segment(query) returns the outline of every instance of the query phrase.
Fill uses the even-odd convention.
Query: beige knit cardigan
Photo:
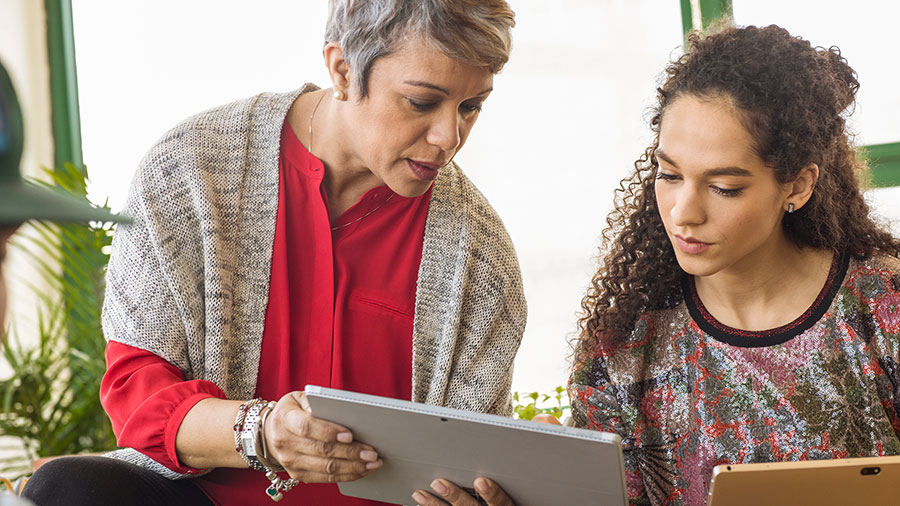
[[[139,166],[123,213],[135,220],[133,224],[118,226],[113,241],[102,320],[105,338],[153,352],[178,367],[186,378],[214,381],[231,400],[253,398],[258,372],[269,282],[278,198],[280,133],[288,109],[299,94],[317,88],[309,85],[288,94],[265,93],[202,113],[181,122],[152,147]],[[413,334],[412,401],[508,416],[513,363],[527,319],[519,265],[510,238],[494,209],[454,163],[441,171],[435,182],[427,218],[416,295]],[[109,454],[148,467],[172,478],[185,478],[131,448]]]

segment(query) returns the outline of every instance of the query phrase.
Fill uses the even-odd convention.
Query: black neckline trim
[[[702,330],[718,341],[738,347],[765,347],[784,343],[806,331],[822,318],[830,306],[843,282],[849,266],[849,254],[845,252],[839,256],[835,255],[825,284],[813,304],[798,318],[787,324],[773,329],[758,331],[750,331],[733,328],[718,321],[704,307],[697,293],[693,276],[685,275],[682,281],[682,289],[685,302],[691,316]]]

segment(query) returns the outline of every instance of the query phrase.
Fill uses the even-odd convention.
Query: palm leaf
[[[43,285],[50,289],[39,287],[40,283],[25,280],[25,285],[35,293],[39,305],[36,309],[38,345],[30,348],[23,347],[16,335],[18,327],[2,343],[2,356],[13,371],[10,377],[0,381],[0,433],[19,438],[22,445],[20,454],[0,459],[0,474],[15,477],[29,473],[32,459],[43,456],[115,449],[115,439],[108,419],[99,401],[99,386],[105,367],[104,355],[105,341],[102,335],[100,317],[104,292],[104,280],[112,229],[112,224],[62,224],[36,223],[34,236],[17,245],[31,256]],[[35,182],[40,185],[87,201],[86,194],[87,173],[69,164],[61,168],[45,171],[51,182]]]

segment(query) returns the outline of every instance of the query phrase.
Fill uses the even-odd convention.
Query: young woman
[[[851,144],[844,121],[860,84],[838,50],[816,48],[776,26],[726,29],[710,36],[690,36],[686,53],[668,67],[651,126],[657,137],[623,184],[605,236],[608,251],[586,297],[569,392],[575,426],[618,433],[623,438],[628,494],[632,505],[706,505],[712,468],[717,464],[874,456],[900,453],[900,259],[900,243],[872,221],[857,182],[865,168]],[[436,481],[432,493],[417,491],[419,504],[438,505],[437,495],[459,506],[476,503],[446,479]],[[488,480],[478,480],[491,506],[511,505],[511,501]]]
[[[900,243],[874,223],[858,186],[864,167],[852,145],[844,122],[860,84],[837,48],[820,49],[776,26],[726,29],[710,36],[691,36],[687,53],[668,67],[651,125],[658,136],[624,184],[606,236],[609,249],[583,303],[582,331],[569,388],[575,425],[618,433],[624,440],[628,493],[633,504],[705,505],[712,468],[717,464],[872,456],[900,453],[900,401],[895,394],[900,386]]]
[[[140,164],[125,211],[136,224],[119,228],[114,239],[103,319],[109,365],[100,392],[122,449],[110,458],[72,458],[53,461],[35,475],[26,491],[37,504],[193,504],[242,505],[283,498],[285,504],[372,504],[340,495],[334,482],[358,479],[382,465],[376,450],[355,440],[348,429],[312,417],[301,390],[313,384],[496,414],[509,414],[512,364],[526,322],[519,266],[509,237],[491,206],[451,160],[464,144],[492,88],[493,77],[508,59],[513,13],[504,0],[332,0],[323,53],[332,87],[323,91],[311,85],[287,94],[264,94],[193,116],[166,134]]]

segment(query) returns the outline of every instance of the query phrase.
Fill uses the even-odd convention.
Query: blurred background
[[[868,199],[887,224],[900,214],[900,107],[897,21],[900,17],[900,3],[877,0],[733,0],[509,0],[517,14],[512,57],[501,74],[467,145],[456,159],[501,215],[519,253],[529,310],[528,326],[516,364],[513,389],[524,392],[550,392],[567,381],[569,342],[574,336],[581,298],[596,267],[598,242],[616,187],[651,139],[646,117],[665,63],[679,56],[685,32],[727,13],[740,25],[778,24],[819,46],[838,45],[862,82],[851,124],[875,168]],[[22,172],[39,177],[41,167],[60,167],[66,162],[89,169],[88,197],[118,210],[123,204],[134,170],[146,150],[170,127],[195,112],[264,91],[288,91],[308,82],[329,86],[321,55],[327,4],[326,0],[191,0],[0,0],[0,56],[18,91],[26,122],[26,148]],[[27,330],[37,325],[32,293],[34,252],[14,250],[6,267],[11,286],[11,319],[22,342],[38,338]],[[10,371],[0,363],[0,377]]]

